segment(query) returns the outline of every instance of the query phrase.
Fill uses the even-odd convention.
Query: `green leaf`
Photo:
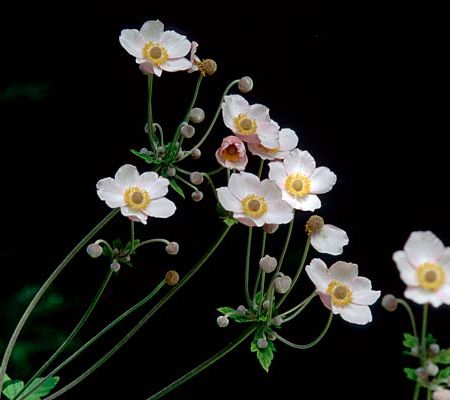
[[[33,393],[25,398],[24,400],[31,400],[35,398],[39,399],[41,397],[48,395],[57,384],[59,380],[59,377],[49,377],[45,382],[35,390],[33,390]],[[44,378],[37,378],[32,381],[32,382],[30,386],[31,388],[34,386],[39,384]]]
[[[19,392],[24,386],[24,382],[20,380],[10,380],[6,381],[5,386],[3,390],[3,394],[9,399],[13,399]]]
[[[115,239],[113,242],[113,248],[116,248],[120,250],[124,247],[123,246],[121,239]]]
[[[11,380],[11,379],[5,372],[3,382],[3,385],[7,384],[5,383]]]
[[[177,193],[184,199],[185,199],[185,195],[182,189],[179,185],[175,179],[171,179],[169,180],[171,188]]]
[[[221,307],[217,309],[217,310],[224,315],[228,314],[227,317],[239,323],[244,323],[254,321],[246,315],[244,315],[240,313],[234,309],[230,307]]]
[[[240,222],[235,219],[231,217],[225,217],[224,219],[223,217],[223,222],[228,226],[230,227],[234,225],[234,224],[238,224]]]
[[[412,348],[418,345],[418,340],[415,336],[408,333],[404,333],[404,336],[403,345],[408,348]]]
[[[436,340],[431,333],[429,333],[426,339],[426,342],[427,346],[432,345],[430,344],[435,344],[437,341]]]
[[[436,363],[445,364],[450,364],[450,348],[449,348],[441,350],[434,358],[434,362]]]
[[[413,381],[416,381],[417,379],[417,377],[415,369],[411,368],[404,368],[404,372],[405,372],[407,378]]]
[[[440,370],[439,374],[438,375],[438,379],[446,380],[447,379],[450,377],[450,367],[446,367],[445,369]]]
[[[230,307],[219,307],[221,308],[217,308],[217,312],[218,311],[223,314],[225,315],[226,314],[235,312],[235,309],[234,309]]]
[[[226,218],[229,217],[230,213],[225,210],[222,205],[218,202],[216,205],[216,209],[220,217]]]
[[[257,354],[257,358],[259,362],[263,369],[267,372],[269,372],[269,368],[273,359],[274,355],[275,347],[273,342],[269,341],[267,343],[267,347],[266,347],[262,349],[258,347],[256,343],[252,343],[252,351],[256,352]]]
[[[132,149],[130,151],[135,155],[140,158],[144,160],[146,163],[151,164],[160,164],[161,160],[157,158],[152,154],[142,153],[136,150]]]

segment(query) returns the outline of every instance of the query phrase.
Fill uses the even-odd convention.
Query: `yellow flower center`
[[[236,146],[237,145],[231,144],[224,150],[223,154],[224,158],[233,162],[234,162],[238,161],[239,157],[239,152]]]
[[[288,176],[285,182],[285,187],[288,193],[295,197],[302,197],[308,195],[310,192],[311,182],[309,178],[299,173],[295,173]]]
[[[241,203],[244,209],[244,213],[254,218],[258,218],[265,214],[268,208],[265,199],[261,196],[256,195],[252,194],[254,195],[249,195],[242,199]]]
[[[236,128],[240,134],[249,135],[255,134],[257,129],[257,125],[255,120],[250,118],[245,114],[240,114],[234,118],[234,121]]]
[[[168,55],[166,49],[162,46],[156,43],[150,41],[145,44],[145,45],[143,49],[143,57],[151,62],[156,65],[159,66],[163,64],[167,61],[168,57]]]
[[[126,190],[124,195],[124,199],[127,205],[132,209],[141,211],[145,209],[150,204],[151,199],[147,191],[136,187],[131,187]]]
[[[429,290],[433,291],[437,290],[441,287],[445,280],[445,272],[443,268],[439,265],[434,263],[423,263],[418,267],[417,271],[417,275],[419,282],[420,287]]]
[[[342,282],[336,280],[332,280],[329,284],[326,292],[331,298],[333,305],[340,307],[344,307],[351,303],[352,299],[352,292],[350,288]]]

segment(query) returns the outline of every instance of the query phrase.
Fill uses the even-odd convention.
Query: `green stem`
[[[255,308],[256,306],[256,296],[262,272],[261,268],[258,268],[258,270],[253,292],[253,304]],[[267,233],[264,231],[263,233],[261,251],[260,259],[264,257],[265,250],[266,244]],[[264,287],[261,289],[264,290]]]
[[[418,400],[420,391],[420,385],[418,381],[416,381],[414,393],[413,398],[413,400]]]
[[[296,274],[289,289],[283,296],[278,304],[278,307],[280,307],[287,297],[295,285],[298,280],[301,273],[304,267],[309,249],[311,239],[309,235],[308,238],[306,242],[303,254]]]
[[[416,326],[414,315],[410,306],[405,300],[401,299],[397,299],[398,304],[401,304],[406,310],[409,316],[411,323],[414,336],[419,340],[418,332]]]
[[[252,236],[253,228],[249,226],[248,231],[247,249],[246,253],[245,272],[245,294],[247,302],[249,307],[251,307],[252,302],[251,301],[249,291],[249,284],[250,266],[251,250]]]
[[[231,228],[231,226],[227,226],[216,241],[197,263],[179,283],[175,286],[150,310],[113,348],[94,364],[82,374],[71,382],[44,400],[51,400],[56,398],[69,390],[81,382],[92,373],[101,366],[111,357],[142,328],[145,323],[169,300],[196,274],[218,247],[224,239]]]
[[[164,146],[164,133],[162,128],[160,124],[156,123],[153,123],[154,126],[158,129],[160,136],[160,145],[163,146]]]
[[[330,328],[333,317],[333,313],[331,311],[326,325],[324,329],[318,337],[313,341],[312,342],[305,345],[300,345],[289,341],[278,334],[278,333],[274,332],[277,338],[282,342],[291,347],[302,350],[308,349],[318,344],[325,335],[329,329]]]
[[[187,181],[185,179],[178,175],[175,175],[174,178],[180,181],[195,191],[198,191],[198,188],[194,185]]]
[[[164,388],[155,394],[145,400],[154,400],[159,399],[178,387],[191,379],[204,370],[218,361],[233,350],[250,336],[256,330],[256,326],[253,326],[248,329],[239,337],[209,359],[204,362]]]
[[[153,74],[149,74],[147,83],[148,87],[148,96],[147,119],[147,127],[149,139],[152,148],[155,154],[157,150],[157,146],[154,134],[153,123],[152,97],[153,85]]]
[[[261,178],[262,173],[264,165],[264,159],[261,159],[260,162],[258,170],[258,178]]]
[[[225,169],[224,168],[223,166],[220,167],[212,171],[207,173],[210,177],[211,176],[215,175]]]
[[[432,398],[432,393],[429,387],[427,389],[427,400],[431,400]]]
[[[287,235],[285,241],[280,257],[277,268],[275,272],[275,274],[279,272],[281,269],[287,250],[290,240],[294,224],[295,218],[293,218],[290,223],[288,229]]]
[[[134,221],[130,221],[131,223],[131,245],[129,253],[132,253],[135,249],[134,245],[135,241],[135,228]]]
[[[49,287],[58,276],[79,251],[85,247],[92,238],[94,236],[121,210],[118,208],[113,210],[106,216],[81,240],[64,259],[57,267],[37,292],[25,311],[18,323],[10,339],[5,351],[0,369],[0,399],[2,392],[4,377],[14,346],[25,324],[36,306]]]
[[[291,312],[294,312],[289,317],[283,318],[283,323],[287,322],[295,318],[307,307],[310,302],[317,294],[318,293],[314,291],[311,295],[301,302],[301,303],[285,313],[278,315],[282,317],[288,314]]]
[[[177,166],[174,166],[176,170],[177,171],[186,175],[191,175],[192,172],[186,170]]]
[[[265,281],[266,273],[264,272],[262,272],[261,285],[260,292],[261,290],[261,298],[258,307],[257,315],[259,319],[259,317],[261,314],[262,304],[264,300],[264,295]],[[255,299],[256,301],[256,297],[255,295]]]
[[[168,240],[160,238],[155,238],[153,239],[146,240],[144,241],[139,243],[134,249],[135,250],[139,249],[138,248],[151,243],[162,243],[166,245],[168,245],[170,242]]]
[[[422,326],[421,337],[421,341],[423,352],[424,355],[426,352],[426,343],[427,327],[428,317],[429,305],[427,302],[423,307],[423,313]]]
[[[207,179],[208,183],[211,188],[214,195],[217,201],[219,202],[218,196],[216,191],[214,183],[211,177],[206,173],[202,173],[203,176]]]
[[[275,295],[274,290],[273,279],[269,286],[268,290],[269,302],[269,307],[267,315],[266,325],[269,326],[272,324],[273,306]]]

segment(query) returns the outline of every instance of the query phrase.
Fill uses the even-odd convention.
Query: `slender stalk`
[[[158,129],[160,136],[160,145],[163,146],[164,146],[164,133],[162,128],[160,124],[156,123],[153,123],[154,126]]]
[[[249,226],[248,231],[247,249],[246,253],[245,272],[245,294],[247,302],[249,307],[251,307],[252,302],[251,301],[249,291],[249,286],[250,264],[251,252],[252,236],[253,228]]]
[[[177,166],[175,166],[176,171],[182,173],[186,175],[190,175],[192,172],[186,170]]]
[[[155,238],[153,239],[146,240],[144,241],[139,243],[134,249],[135,250],[139,249],[138,248],[151,243],[162,243],[166,245],[168,245],[170,242],[168,240],[161,238]]]
[[[325,335],[329,329],[333,318],[333,314],[334,313],[330,312],[329,317],[327,323],[325,327],[319,336],[313,341],[305,345],[300,345],[289,341],[281,336],[276,332],[274,332],[277,338],[282,342],[291,347],[302,350],[308,349],[318,344]]]
[[[175,178],[182,182],[189,187],[195,191],[199,190],[198,189],[198,188],[189,182],[185,180],[185,179],[178,175],[175,175],[174,178]]]
[[[215,175],[220,172],[225,168],[222,166],[212,171],[207,173],[210,177],[211,176]]]
[[[130,253],[132,253],[135,248],[134,246],[135,240],[135,228],[134,221],[130,221],[131,223],[131,242]]]
[[[295,218],[293,218],[290,223],[288,229],[287,235],[285,241],[280,257],[277,268],[275,272],[276,273],[278,273],[281,269],[287,250],[290,240],[294,224]]]
[[[262,271],[261,268],[258,268],[257,276],[256,279],[253,292],[253,304],[255,308],[256,306],[256,296]],[[265,250],[266,244],[267,233],[264,231],[263,233],[261,251],[260,259],[264,257]],[[261,289],[264,290],[264,287]]]
[[[92,238],[94,236],[118,213],[120,209],[114,209],[106,216],[81,240],[63,260],[52,273],[37,292],[25,311],[18,323],[10,339],[5,351],[0,369],[0,399],[2,392],[4,377],[14,346],[25,324],[36,306],[42,297],[53,282],[80,250],[84,248]]]
[[[211,177],[206,173],[202,173],[203,176],[207,179],[208,183],[211,188],[214,195],[217,201],[219,201],[215,186],[213,181]]]
[[[275,296],[274,292],[274,288],[273,281],[274,283],[273,279],[269,286],[268,291],[269,303],[269,307],[267,315],[266,325],[269,326],[272,324],[273,305]]]
[[[262,304],[264,299],[264,295],[265,281],[266,273],[262,271],[261,286],[260,290],[261,294],[261,298],[258,307],[257,315],[259,319],[259,317],[261,314]],[[256,294],[255,296],[255,302],[256,300]]]
[[[233,350],[244,341],[256,330],[257,326],[253,326],[248,329],[240,336],[235,340],[212,357],[201,364],[167,386],[155,394],[147,398],[146,400],[154,400],[159,399],[191,379],[201,372],[209,367],[218,361]]]
[[[427,400],[431,400],[432,398],[432,393],[429,387],[427,387]]]
[[[264,165],[264,159],[261,159],[260,162],[258,170],[258,177],[261,178],[262,173]]]
[[[410,306],[405,300],[401,299],[397,299],[397,302],[403,306],[406,310],[409,316],[411,323],[414,336],[419,340],[418,332],[416,326],[414,315]]]
[[[310,302],[317,294],[318,293],[314,291],[311,295],[304,300],[298,305],[289,311],[279,315],[282,316],[286,315],[294,310],[296,311],[291,314],[291,315],[285,318],[283,318],[283,323],[287,322],[295,318],[308,306]]]
[[[426,354],[426,345],[427,327],[428,317],[429,305],[427,302],[423,307],[422,327],[421,334],[421,342],[423,354]]]
[[[283,296],[280,300],[278,304],[278,307],[280,307],[287,297],[295,285],[298,280],[301,273],[304,267],[309,249],[311,239],[309,235],[308,238],[306,242],[303,254],[296,274],[289,289]]]
[[[41,367],[28,381],[26,385],[14,396],[13,400],[19,398],[23,398],[19,396],[30,386],[34,379],[41,376],[42,374],[48,367],[61,353],[69,344],[78,333],[84,325],[92,313],[98,302],[105,290],[112,276],[113,272],[112,270],[108,270],[105,278],[92,301],[85,313],[80,320],[73,330],[65,340],[53,354]],[[29,389],[27,395],[31,393],[38,386],[36,386]]]
[[[418,400],[420,391],[420,385],[418,381],[416,381],[414,393],[413,398],[413,400]]]
[[[51,400],[56,398],[63,394],[81,382],[92,373],[101,366],[112,356],[141,329],[146,322],[169,300],[196,274],[218,247],[224,239],[231,228],[231,226],[227,226],[217,240],[182,280],[167,293],[121,340],[107,353],[81,375],[65,386],[50,396],[45,398],[44,400]]]
[[[147,82],[148,94],[147,118],[147,127],[149,139],[152,149],[156,154],[157,146],[154,134],[153,123],[152,97],[153,85],[153,74],[149,74]]]

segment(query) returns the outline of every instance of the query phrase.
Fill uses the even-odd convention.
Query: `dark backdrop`
[[[82,7],[64,4],[43,9],[24,4],[1,12],[0,132],[1,136],[1,289],[2,319],[0,331],[4,343],[24,309],[24,302],[15,296],[26,284],[42,282],[82,235],[109,211],[95,194],[96,180],[113,175],[117,168],[128,161],[144,168],[128,151],[145,145],[145,79],[117,40],[122,28],[139,28],[144,21],[157,18],[200,44],[200,55],[216,59],[220,68],[215,76],[205,80],[198,102],[211,115],[226,83],[247,74],[255,80],[255,90],[247,96],[250,101],[269,105],[273,119],[299,133],[299,146],[312,152],[319,164],[329,166],[339,177],[333,192],[323,196],[322,216],[347,231],[351,239],[341,259],[358,263],[361,274],[372,279],[374,288],[400,295],[404,289],[390,255],[401,248],[412,230],[432,229],[445,243],[450,243],[448,201],[447,121],[444,117],[443,57],[447,31],[440,11],[431,7],[364,5],[314,6],[302,1],[297,11],[280,5],[275,9],[220,4],[156,7],[150,3]],[[412,385],[405,381],[402,370],[409,362],[401,353],[401,333],[410,328],[405,313],[387,314],[378,303],[373,307],[374,323],[363,327],[351,325],[337,318],[324,342],[309,351],[298,351],[280,346],[269,374],[264,373],[246,345],[171,395],[168,399],[237,397],[241,391],[260,399],[282,394],[283,398],[313,398],[410,398]],[[145,398],[218,350],[238,334],[240,327],[218,328],[215,323],[217,306],[236,306],[243,302],[243,256],[246,232],[240,225],[205,269],[106,365],[65,397],[71,399],[89,396],[89,391],[100,391],[103,398]],[[222,228],[216,218],[210,193],[202,204],[184,203],[171,194],[178,207],[176,215],[167,221],[153,221],[138,230],[140,238],[164,236],[180,242],[181,250],[178,257],[168,257],[158,246],[147,248],[137,257],[135,269],[124,268],[113,281],[91,323],[80,336],[86,339],[109,319],[144,295],[170,266],[185,273]],[[31,347],[39,348],[37,337],[49,340],[51,326],[65,331],[75,324],[81,312],[75,305],[87,305],[108,266],[105,260],[95,261],[81,254],[56,284],[56,293],[62,296],[55,311],[29,323],[23,335]],[[190,98],[196,77],[165,73],[155,83],[155,118],[170,130],[176,126]],[[310,341],[321,330],[327,315],[320,303],[314,305],[284,330],[285,336],[300,343]],[[112,345],[127,328],[120,328],[67,370],[66,379],[77,376]],[[448,345],[448,307],[432,313],[430,326],[444,345]],[[286,262],[293,267],[303,240],[302,215]],[[108,239],[129,234],[126,221],[120,218],[102,235]],[[220,120],[208,147],[212,151],[227,132]],[[8,372],[17,377],[29,372],[13,361]],[[268,244],[275,256],[286,227]],[[202,165],[215,166],[212,153],[204,152]],[[30,355],[36,366],[48,353],[43,351]],[[306,278],[299,294],[306,294],[312,287]]]

